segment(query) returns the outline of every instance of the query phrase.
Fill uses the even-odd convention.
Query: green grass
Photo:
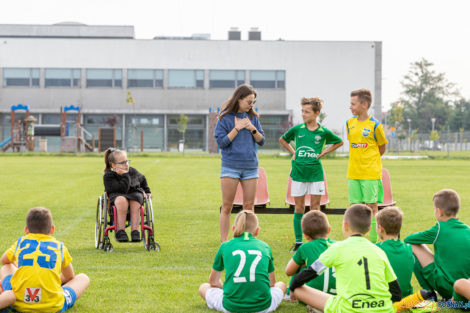
[[[92,284],[70,312],[211,312],[197,293],[200,284],[207,281],[213,259],[219,244],[218,212],[221,198],[219,181],[220,159],[212,156],[191,156],[181,157],[173,155],[149,155],[132,157],[132,165],[145,174],[153,193],[157,239],[163,249],[160,253],[148,252],[140,244],[114,244],[114,252],[108,253],[94,249],[94,225],[97,197],[103,192],[102,177],[103,162],[101,158],[78,156],[60,157],[48,156],[28,157],[3,155],[0,159],[0,210],[2,218],[2,232],[0,250],[5,251],[23,232],[25,215],[28,209],[34,206],[45,206],[52,210],[56,227],[55,236],[66,244],[72,254],[75,271],[88,274]],[[402,236],[431,227],[435,223],[432,206],[432,195],[441,188],[451,188],[459,192],[462,202],[461,220],[470,223],[470,194],[468,179],[468,160],[384,160],[384,166],[390,170],[395,200],[405,213]],[[261,230],[259,237],[270,245],[274,255],[277,280],[289,282],[283,271],[291,255],[288,250],[294,241],[291,215],[259,215]],[[289,159],[264,156],[260,160],[260,164],[267,172],[271,207],[284,207],[285,192],[290,165]],[[328,178],[331,207],[347,208],[346,159],[330,159],[323,162]],[[329,215],[333,239],[342,239],[341,228],[341,216]],[[282,303],[278,312],[305,312],[304,307],[291,303]]]

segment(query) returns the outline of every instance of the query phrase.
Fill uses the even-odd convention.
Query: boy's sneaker
[[[119,230],[115,232],[115,237],[118,242],[128,242],[129,240],[127,233],[126,234],[125,230]]]
[[[131,233],[131,238],[132,242],[140,242],[141,240],[140,234],[138,230],[133,230]]]
[[[302,244],[302,242],[296,242],[292,247],[290,252],[293,253],[295,253],[299,248]]]
[[[409,310],[424,300],[429,299],[432,295],[432,291],[424,290],[426,289],[422,289],[404,298],[400,301],[396,302],[393,304],[396,309],[397,312]]]

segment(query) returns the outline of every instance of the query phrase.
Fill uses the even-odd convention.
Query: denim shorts
[[[221,169],[221,173],[220,178],[227,177],[242,180],[246,180],[250,179],[257,178],[259,177],[258,172],[258,168],[233,168],[222,166]]]

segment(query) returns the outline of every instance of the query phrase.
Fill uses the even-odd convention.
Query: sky
[[[382,104],[385,111],[390,104],[399,99],[402,89],[400,83],[409,69],[411,63],[424,58],[433,63],[435,71],[445,73],[448,80],[456,84],[462,96],[470,100],[470,28],[468,24],[469,0],[395,0],[391,1],[377,0],[293,0],[289,1],[273,0],[138,0],[4,0],[0,12],[0,24],[50,24],[73,21],[91,25],[134,25],[136,39],[150,39],[156,36],[188,36],[201,33],[209,33],[212,39],[227,40],[227,31],[232,27],[238,27],[242,32],[242,40],[247,40],[247,33],[251,27],[258,27],[264,40],[310,40],[383,41],[382,75]]]

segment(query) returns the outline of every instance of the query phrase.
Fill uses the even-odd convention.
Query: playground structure
[[[35,118],[29,114],[29,106],[20,104],[11,106],[11,136],[0,143],[0,147],[4,152],[11,148],[13,152],[28,151],[34,151],[35,145],[35,136],[46,137],[61,137],[60,148],[60,152],[83,152],[95,150],[95,140],[93,135],[87,131],[81,124],[81,118],[80,107],[71,105],[72,106],[60,107],[60,125],[48,124],[34,125]],[[77,111],[77,117],[73,135],[68,124],[67,120],[67,111]],[[21,119],[15,120],[15,112],[19,110],[25,111],[25,118]],[[91,138],[90,143],[85,139],[85,136]]]
[[[254,209],[257,214],[293,214],[295,210],[295,205],[294,200],[291,194],[291,186],[292,180],[289,175],[285,203],[290,206],[287,208],[272,208],[266,206],[270,203],[269,196],[266,172],[263,168],[259,167],[258,172],[259,175],[255,200]],[[396,201],[393,200],[393,196],[390,177],[388,170],[384,167],[382,170],[382,180],[384,197],[382,203],[378,203],[379,210],[385,207],[395,205]],[[329,204],[329,196],[326,175],[324,171],[325,195],[321,196],[320,205],[320,210],[326,214],[344,214],[347,208],[327,208],[327,204]],[[237,189],[232,210],[232,213],[239,213],[243,208],[243,191],[239,182]],[[310,211],[310,196],[306,195],[305,198],[305,212]]]

